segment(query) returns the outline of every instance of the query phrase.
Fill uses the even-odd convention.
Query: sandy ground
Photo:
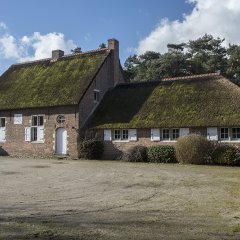
[[[16,159],[1,157],[0,162],[0,239],[85,239],[134,239],[138,240],[145,239],[195,239],[199,240],[206,239],[235,239],[240,240],[240,168],[208,166],[195,166],[158,164],[141,164],[107,161],[80,161],[33,159]]]

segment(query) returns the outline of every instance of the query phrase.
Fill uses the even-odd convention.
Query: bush
[[[227,145],[220,145],[222,146],[218,146],[213,153],[213,161],[215,164],[222,165],[236,166],[240,166],[240,150],[233,146]]]
[[[176,155],[177,159],[180,163],[199,164],[207,164],[212,163],[212,159],[211,157],[214,147],[213,143],[209,141],[204,137],[196,134],[191,134],[179,139],[176,144]]]
[[[102,157],[104,150],[103,142],[92,139],[90,140],[81,140],[78,145],[78,154],[79,158],[90,159],[99,159]]]
[[[147,160],[147,148],[143,146],[139,145],[132,147],[128,152],[123,154],[121,158],[122,160],[132,162],[146,162]]]
[[[147,158],[149,162],[162,163],[173,163],[177,162],[176,159],[174,147],[167,145],[160,145],[158,146],[152,146],[147,149]]]

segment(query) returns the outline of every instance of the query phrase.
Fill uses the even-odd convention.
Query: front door
[[[60,155],[63,155],[67,153],[67,133],[66,129],[62,128],[58,128],[56,132],[56,153]]]

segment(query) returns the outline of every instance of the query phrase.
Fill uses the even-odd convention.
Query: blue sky
[[[238,24],[240,16],[239,0],[167,0],[124,0],[120,1],[106,0],[90,0],[86,1],[76,0],[43,0],[39,1],[27,0],[0,0],[0,74],[9,67],[9,65],[16,62],[36,59],[46,57],[51,53],[52,48],[63,48],[67,53],[72,48],[76,46],[81,47],[83,51],[97,48],[101,42],[106,42],[108,38],[114,37],[120,41],[120,53],[122,64],[129,55],[135,53],[142,53],[148,50],[159,51],[161,52],[166,50],[166,44],[170,42],[175,43],[185,41],[202,36],[205,32],[218,36],[228,38],[226,42],[238,43]],[[229,27],[231,23],[231,30]]]

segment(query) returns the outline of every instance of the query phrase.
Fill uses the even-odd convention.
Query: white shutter
[[[37,141],[44,141],[44,128],[45,127],[41,126],[37,128]]]
[[[210,127],[212,128],[207,128],[207,136],[208,140],[213,141],[218,141],[218,131],[217,127]]]
[[[104,141],[111,141],[112,139],[111,130],[104,130]]]
[[[31,141],[31,128],[29,127],[25,127],[25,141],[29,141],[27,142]]]
[[[185,137],[183,136],[189,135],[189,128],[180,128],[180,137]]]
[[[6,140],[5,137],[5,127],[0,127],[0,142],[4,142]]]
[[[160,141],[160,129],[151,129],[151,141]]]
[[[129,129],[129,140],[132,141],[137,141],[137,130],[135,129]]]

